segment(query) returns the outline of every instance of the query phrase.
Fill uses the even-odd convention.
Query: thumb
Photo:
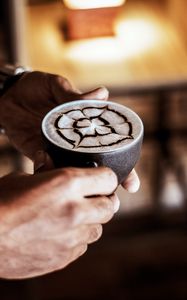
[[[40,150],[36,152],[34,160],[34,173],[39,173],[50,170],[54,168],[54,165],[50,157],[47,152],[43,151],[44,150]]]
[[[86,100],[108,100],[109,95],[109,91],[103,86],[104,87],[100,87],[88,92],[84,93],[80,96],[81,99]]]

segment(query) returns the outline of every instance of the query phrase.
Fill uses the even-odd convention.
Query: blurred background
[[[136,169],[141,180],[141,188],[136,194],[130,195],[121,188],[117,189],[122,204],[120,210],[110,223],[104,226],[104,234],[100,241],[90,247],[85,255],[65,269],[45,276],[28,280],[14,281],[0,280],[0,300],[61,300],[78,300],[113,299],[117,300],[156,299],[187,299],[187,144],[187,15],[187,0],[64,0],[0,0],[0,61],[25,65],[39,70],[61,74],[73,82],[75,86],[85,91],[104,84],[110,90],[110,99],[130,107],[139,114],[145,124],[145,135],[141,157]],[[5,135],[0,135],[0,177],[14,170],[23,170],[32,174],[32,163],[26,158],[20,155],[10,144]]]

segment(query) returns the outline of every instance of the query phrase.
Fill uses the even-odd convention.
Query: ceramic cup
[[[106,166],[110,168],[117,174],[119,184],[123,181],[134,167],[139,158],[140,154],[143,137],[143,123],[137,114],[130,109],[120,104],[109,101],[87,100],[77,100],[71,102],[65,103],[56,107],[46,114],[42,122],[42,131],[47,151],[54,162],[55,167],[91,167]]]

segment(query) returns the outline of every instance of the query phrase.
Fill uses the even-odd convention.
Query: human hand
[[[58,105],[64,102],[79,99],[86,99],[107,100],[109,94],[106,88],[102,87],[86,93],[82,93],[73,87],[67,79],[57,75],[40,72],[33,72],[29,73],[25,73],[1,98],[0,123],[4,127],[9,138],[13,145],[20,151],[34,161],[38,152],[42,153],[44,149],[43,140],[41,134],[41,122],[46,113],[57,105]],[[138,190],[140,182],[135,171],[133,170],[129,177],[122,185],[130,192],[134,192]]]
[[[4,128],[12,144],[21,152],[33,160],[36,152],[44,149],[43,140],[41,134],[41,121],[47,112],[56,106],[65,102],[80,99],[86,99],[107,100],[108,96],[107,88],[101,87],[83,94],[72,86],[68,80],[63,77],[57,75],[35,71],[36,72],[24,73],[22,76],[0,99],[1,104],[0,117],[0,123]]]
[[[50,157],[46,152],[42,151],[38,151],[35,155],[34,166],[34,171],[37,172],[42,172],[53,169],[54,167],[53,163]],[[133,169],[128,176],[121,185],[122,185],[122,187],[130,193],[136,193],[138,190],[140,186],[140,181],[135,169]]]
[[[117,179],[114,173],[108,168],[83,169],[69,168],[65,168],[39,173],[34,175],[18,174],[8,175],[0,179],[0,273],[0,277],[12,279],[27,278],[42,275],[63,268],[83,254],[87,249],[87,245],[95,241],[101,236],[102,230],[102,224],[108,222],[117,210],[119,206],[119,201],[116,195],[108,196],[113,193],[117,186]]]

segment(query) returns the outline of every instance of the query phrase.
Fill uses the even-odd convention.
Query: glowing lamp
[[[106,36],[110,36],[115,34],[114,29],[114,22],[117,16],[121,10],[122,5],[124,4],[125,0],[94,0],[90,1],[86,0],[64,0],[64,5],[66,9],[66,35],[68,39],[77,39],[97,37]]]

